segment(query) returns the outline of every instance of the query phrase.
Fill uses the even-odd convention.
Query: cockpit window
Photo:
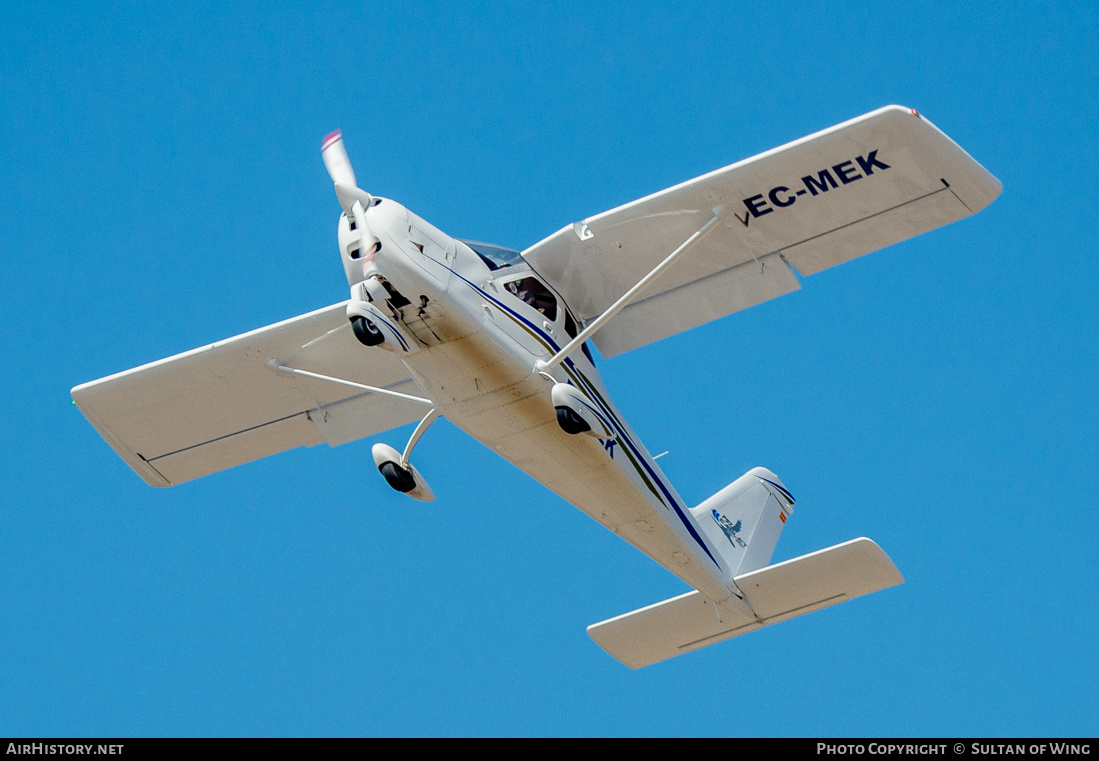
[[[564,327],[566,332],[570,338],[575,338],[577,334],[576,324],[571,314],[566,309],[565,314],[565,323]]]
[[[473,241],[461,240],[468,246],[480,257],[491,270],[495,270],[514,265],[524,263],[520,252],[504,247]]]
[[[540,281],[533,277],[529,277],[505,283],[504,287],[510,293],[543,314],[550,321],[556,320],[557,312],[557,303],[555,298],[549,290]]]
[[[570,338],[576,338],[578,332],[576,324],[570,312],[566,308],[565,313],[565,322],[564,327],[566,332]],[[581,344],[581,349],[590,362],[594,366],[595,362],[588,345],[587,340]]]

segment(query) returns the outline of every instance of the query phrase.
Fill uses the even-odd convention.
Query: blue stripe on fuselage
[[[637,446],[626,433],[614,414],[598,398],[599,394],[593,394],[589,383],[569,357],[563,360],[586,385],[588,396],[602,408],[606,417],[611,421],[618,430],[620,440],[629,447],[651,478],[658,486],[688,532],[716,566],[721,567],[698,533],[693,523],[684,513],[666,486],[649,465],[647,458],[642,455]],[[486,299],[506,313],[519,320],[547,342],[553,349],[554,355],[560,349],[555,340],[543,330],[452,269],[446,267],[453,274]]]

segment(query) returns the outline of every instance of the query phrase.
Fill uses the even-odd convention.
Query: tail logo
[[[717,524],[733,546],[738,545],[743,548],[747,548],[747,544],[738,536],[742,528],[742,522],[738,519],[735,524],[726,517],[721,515],[716,509],[711,509],[712,516]]]

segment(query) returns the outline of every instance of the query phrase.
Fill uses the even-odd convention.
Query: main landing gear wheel
[[[382,344],[385,340],[384,336],[374,323],[361,316],[357,316],[351,320],[353,331],[358,341],[366,346],[376,346]]]
[[[397,491],[404,493],[410,492],[416,485],[415,480],[410,470],[403,469],[396,462],[388,461],[383,463],[379,466],[379,470],[389,485]]]
[[[591,430],[590,425],[574,411],[567,407],[556,407],[557,419],[558,423],[562,430],[573,435],[587,432]]]

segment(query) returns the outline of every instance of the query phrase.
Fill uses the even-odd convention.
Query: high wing
[[[566,227],[524,251],[522,256],[559,292],[581,320],[595,319],[717,213],[721,219],[646,291],[638,294],[592,338],[605,357],[617,355],[800,288],[796,272],[807,276],[977,212],[994,200],[1002,190],[1000,182],[936,127],[912,109],[889,106]]]
[[[395,356],[385,351],[363,352],[355,339],[341,303],[73,388],[72,399],[115,451],[148,483],[157,487],[174,485],[289,449],[326,442],[332,447],[422,418],[424,410],[413,402],[278,371],[267,364],[272,358],[282,365],[409,394],[421,394],[406,368]]]

